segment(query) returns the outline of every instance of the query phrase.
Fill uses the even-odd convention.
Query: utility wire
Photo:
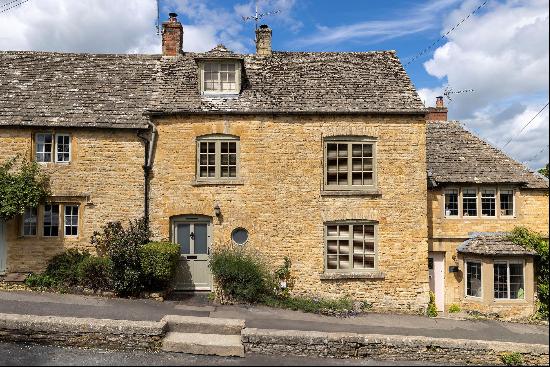
[[[465,22],[468,19],[477,12],[488,3],[488,0],[486,0],[474,10],[454,26],[443,35],[441,36],[429,46],[424,49],[421,51],[405,64],[404,66],[407,66],[413,62],[426,53],[434,47],[450,34],[452,32]]]
[[[534,161],[539,158],[540,155],[546,151],[549,147],[548,143],[545,147],[544,147],[537,153],[528,160],[524,161],[526,162],[530,162]]]
[[[0,14],[5,12],[9,10],[17,7],[29,1],[30,0],[24,0],[19,3],[7,8],[0,11]],[[10,4],[12,3],[8,3],[3,6],[3,7]],[[19,1],[21,0],[16,0]]]
[[[519,136],[531,122],[535,120],[536,116],[537,117],[548,107],[549,103],[548,101],[545,106],[526,124],[522,127],[522,128],[516,135],[512,137],[506,142],[502,148],[503,149],[511,142],[513,141],[515,137]]]

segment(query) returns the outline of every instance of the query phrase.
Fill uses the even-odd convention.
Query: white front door
[[[211,241],[212,236],[211,231],[211,219],[207,217],[197,216],[187,216],[173,221],[172,233],[174,242],[180,244],[180,260],[176,276],[175,287],[178,290],[211,290],[212,286],[212,276],[208,266]]]
[[[437,310],[441,312],[444,311],[445,293],[444,265],[445,261],[445,253],[439,252],[431,252],[428,259],[429,277],[430,289],[435,295],[435,301]]]
[[[5,235],[6,231],[6,226],[4,222],[0,221],[0,273],[4,273],[6,271],[7,263],[7,247]]]

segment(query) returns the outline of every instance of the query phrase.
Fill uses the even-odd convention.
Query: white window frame
[[[464,218],[479,218],[480,216],[480,205],[479,192],[478,187],[474,187],[470,186],[469,187],[465,187],[461,189],[461,217]],[[464,191],[467,190],[472,190],[472,189],[476,191],[475,197],[476,203],[476,215],[474,216],[468,215],[464,215],[465,208],[464,207]]]
[[[200,182],[224,181],[239,180],[240,178],[240,139],[238,136],[222,134],[213,134],[211,135],[205,135],[197,137],[196,142],[196,168],[195,181]],[[221,143],[236,143],[236,177],[221,177],[221,170],[222,166],[221,161]],[[214,169],[215,173],[214,177],[200,177],[200,170],[201,166],[200,159],[200,144],[204,142],[208,143],[213,142],[215,146],[214,152],[215,158]]]
[[[61,220],[62,215],[61,215],[63,207],[61,204],[57,203],[48,203],[43,206],[42,225],[42,236],[48,238],[56,238],[63,237],[63,233],[61,231],[62,227],[63,228]],[[46,211],[46,206],[56,206],[58,207],[58,211],[57,215],[58,219],[57,226],[58,228],[57,235],[46,235],[45,231],[46,225],[45,227]]]
[[[498,216],[498,210],[500,210],[499,194],[499,190],[496,189],[498,188],[490,187],[482,187],[478,189],[479,203],[480,201],[479,210],[479,215],[483,218],[497,218]],[[484,215],[483,212],[483,195],[484,191],[493,191],[494,193],[494,215]]]
[[[443,214],[445,218],[460,218],[461,216],[461,192],[460,188],[452,187],[448,187],[443,190]],[[446,208],[447,199],[446,196],[447,192],[454,191],[452,190],[456,191],[457,199],[457,215],[447,215]]]
[[[200,91],[202,95],[236,95],[240,93],[241,87],[241,60],[231,60],[207,60],[200,62],[199,67],[199,71]],[[205,64],[212,64],[216,65],[227,64],[235,64],[235,90],[205,90]],[[218,75],[220,75],[220,71],[218,71]]]
[[[499,217],[507,219],[511,219],[516,218],[516,192],[515,188],[511,187],[500,187],[499,186],[497,195],[498,203],[498,211]],[[511,191],[512,193],[512,215],[505,215],[501,214],[501,191]]]
[[[344,220],[340,221],[332,221],[324,223],[324,271],[328,273],[366,273],[378,271],[378,255],[379,251],[378,234],[378,222],[370,220]],[[328,243],[329,239],[340,241],[341,237],[340,236],[334,237],[329,237],[327,231],[328,226],[349,226],[349,236],[348,240],[349,250],[348,257],[350,264],[350,268],[346,269],[328,269]],[[374,262],[374,268],[353,268],[353,225],[372,225],[374,230],[374,235],[373,239],[374,247],[374,251],[371,253],[364,252],[363,255],[373,256]]]
[[[493,291],[492,289],[493,298],[496,302],[503,301],[513,302],[522,301],[526,301],[526,289],[525,284],[526,286],[525,271],[525,261],[522,259],[516,260],[518,259],[511,260],[507,259],[503,260],[498,259],[493,261]],[[506,264],[507,272],[507,298],[498,298],[494,297],[494,264]],[[511,287],[510,286],[510,264],[521,264],[522,268],[523,289],[524,293],[523,294],[523,298],[510,298]]]
[[[38,163],[43,164],[50,163],[55,161],[56,147],[56,141],[55,134],[51,133],[37,133],[35,134],[34,149],[34,160]],[[46,161],[47,160],[38,160],[38,154],[42,154],[43,155],[48,153],[46,150],[38,152],[38,144],[39,136],[50,136],[52,140],[50,154],[50,160]]]
[[[67,204],[63,205],[63,236],[66,237],[71,237],[75,238],[79,236],[80,232],[80,205],[76,204]],[[67,217],[75,217],[75,216],[71,210],[70,216],[69,214],[68,216],[66,212],[67,208],[77,208],[76,221],[76,225],[68,225],[67,222]],[[68,227],[76,227],[76,229],[77,233],[73,235],[74,234],[67,234],[67,232],[66,231]]]
[[[34,237],[38,236],[39,221],[38,208],[27,207],[24,212],[22,216],[21,225],[21,235],[24,237]],[[34,234],[26,234],[25,229],[26,231],[25,219],[29,210],[31,210],[32,209],[36,210],[35,211],[35,220],[34,225],[35,229]]]
[[[55,162],[58,163],[67,164],[71,162],[72,158],[72,139],[70,134],[62,133],[58,134],[55,134],[55,145],[54,149],[55,153]],[[58,151],[59,145],[58,138],[60,137],[68,137],[69,139],[68,148],[69,146],[68,159],[69,160],[59,160],[58,157]]]
[[[484,294],[483,281],[483,262],[479,259],[468,258],[464,260],[465,277],[464,286],[464,294],[466,298],[477,299],[475,300],[480,300],[482,299]],[[480,265],[480,274],[481,280],[480,278],[481,283],[480,286],[481,294],[480,296],[476,296],[468,295],[468,263],[475,263]]]

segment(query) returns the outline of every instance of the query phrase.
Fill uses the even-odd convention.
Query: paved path
[[[295,366],[385,366],[410,365],[424,366],[431,362],[409,362],[375,361],[366,359],[352,360],[311,358],[307,357],[293,357],[267,356],[250,354],[243,358],[235,358],[208,356],[200,356],[176,353],[133,351],[111,351],[96,349],[89,349],[71,348],[15,343],[0,343],[0,365],[16,366],[43,365],[98,365],[102,366],[117,365],[140,365],[144,366],[161,365],[194,365],[235,366],[239,365],[258,366],[280,365]]]
[[[338,318],[263,307],[220,306],[212,307],[204,296],[188,298],[184,296],[170,301],[112,299],[89,296],[71,295],[17,291],[18,292],[0,292],[0,313],[9,313],[118,319],[159,321],[165,314],[172,314],[245,319],[247,327],[270,329],[281,329],[336,332],[351,332],[371,334],[403,335],[478,340],[506,341],[549,345],[548,326],[531,325],[484,320],[474,321],[463,321],[407,315],[393,315],[370,313],[359,317],[345,318]]]

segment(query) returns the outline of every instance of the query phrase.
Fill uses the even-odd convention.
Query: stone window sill
[[[321,190],[321,196],[364,196],[381,197],[382,193],[378,190]]]
[[[215,179],[217,180],[201,181],[194,180],[192,183],[192,186],[206,186],[227,185],[244,185],[244,180],[242,179]]]
[[[378,271],[371,272],[354,272],[350,273],[330,272],[320,273],[320,280],[329,280],[352,279],[377,279],[381,280],[385,279],[385,273]]]

